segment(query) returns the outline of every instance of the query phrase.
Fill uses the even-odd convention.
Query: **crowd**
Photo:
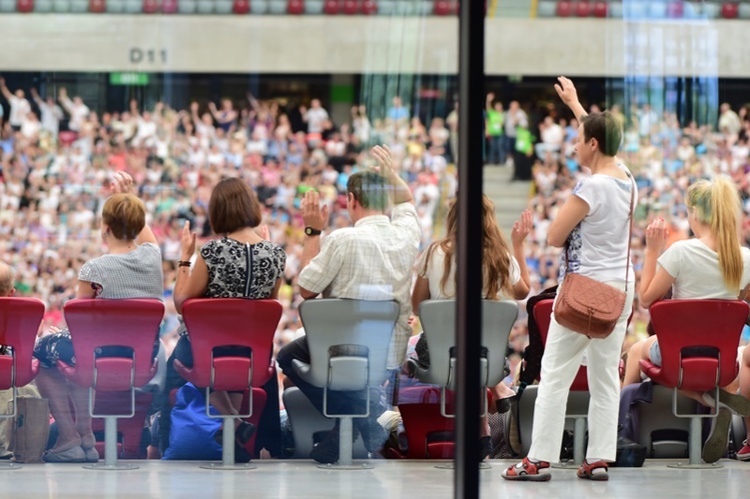
[[[77,96],[70,97],[64,89],[44,99],[32,88],[33,106],[22,89],[11,92],[0,78],[0,87],[9,111],[0,133],[2,180],[0,187],[0,257],[13,267],[19,296],[37,296],[48,304],[40,336],[63,326],[62,304],[80,294],[77,284],[84,264],[100,254],[108,234],[100,229],[102,205],[109,195],[112,179],[127,171],[145,208],[147,226],[161,251],[162,292],[168,312],[161,329],[169,356],[180,338],[179,307],[186,295],[174,286],[187,265],[185,226],[198,232],[191,254],[214,238],[216,220],[211,218],[213,189],[223,178],[237,178],[255,194],[261,211],[252,226],[263,220],[264,238],[278,245],[285,257],[270,295],[279,299],[285,308],[277,335],[277,348],[290,357],[299,340],[298,303],[322,291],[320,276],[311,276],[310,263],[322,248],[309,248],[311,224],[316,231],[347,227],[360,218],[373,216],[373,207],[352,196],[351,180],[374,166],[393,168],[392,185],[402,182],[408,188],[418,232],[415,249],[425,250],[440,231],[456,186],[453,152],[456,148],[457,115],[455,110],[444,119],[436,116],[427,127],[396,96],[384,117],[369,116],[365,106],[353,106],[349,122],[335,124],[318,99],[311,100],[310,107],[285,107],[275,100],[259,101],[249,94],[241,106],[229,99],[203,105],[194,101],[187,110],[176,110],[161,102],[146,111],[134,100],[128,110],[96,113]],[[723,104],[717,127],[680,123],[675,114],[666,112],[660,117],[646,105],[624,114],[614,105],[608,114],[625,130],[618,157],[629,167],[638,190],[631,245],[634,275],[638,283],[644,266],[648,224],[660,216],[669,221],[669,243],[689,237],[687,188],[697,180],[725,173],[740,187],[745,215],[741,224],[746,244],[750,240],[749,117],[745,108],[738,114]],[[552,105],[531,116],[518,101],[511,101],[507,109],[489,93],[486,110],[487,162],[513,167],[515,180],[532,179],[534,190],[522,222],[524,236],[513,235],[513,256],[501,268],[517,270],[504,285],[506,291],[521,280],[531,296],[559,282],[562,248],[547,243],[559,239],[560,212],[568,214],[567,202],[579,182],[590,176],[589,163],[614,154],[582,156],[579,122],[588,114],[582,108],[569,120]],[[639,306],[636,292],[634,314],[622,350],[646,336],[647,310]],[[523,316],[511,335],[510,367],[514,369],[527,342]],[[406,346],[409,330],[403,317],[398,349]],[[369,155],[371,144],[388,144],[391,150]],[[330,216],[323,218],[311,214],[320,207]],[[297,283],[303,268],[307,272],[304,286]],[[323,454],[321,462],[333,462],[335,457]],[[591,115],[598,115],[599,108],[592,104]],[[225,404],[231,413],[234,400]],[[497,288],[490,295],[503,295]]]

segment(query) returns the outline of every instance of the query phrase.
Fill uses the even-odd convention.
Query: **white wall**
[[[97,71],[303,73],[455,73],[457,69],[458,18],[413,18],[328,16],[211,16],[0,14],[0,71]],[[491,19],[487,19],[487,74],[607,76],[641,75],[704,75],[726,77],[749,77],[750,67],[742,58],[743,47],[750,46],[750,31],[745,21],[662,21],[625,23],[621,20],[578,19]]]

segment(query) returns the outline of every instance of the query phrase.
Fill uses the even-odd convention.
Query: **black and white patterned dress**
[[[220,239],[211,241],[202,247],[200,252],[208,268],[209,277],[205,297],[224,298],[244,297],[251,299],[264,299],[270,297],[278,279],[283,277],[286,259],[286,254],[280,246],[267,241],[263,241],[253,244],[240,242],[225,236]]]

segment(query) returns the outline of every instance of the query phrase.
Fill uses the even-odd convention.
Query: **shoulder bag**
[[[628,223],[629,229],[625,279],[626,285],[624,292],[609,285],[588,277],[575,273],[568,273],[567,244],[564,253],[564,266],[566,273],[553,311],[555,319],[559,324],[573,331],[587,336],[593,339],[604,339],[612,333],[624,309],[628,284],[632,229],[632,217],[635,189],[632,177],[628,174],[631,181],[631,196]]]

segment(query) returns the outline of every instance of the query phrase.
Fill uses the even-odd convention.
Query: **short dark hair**
[[[347,184],[347,192],[353,195],[354,198],[363,208],[372,210],[385,211],[388,206],[389,201],[387,183],[382,175],[374,171],[362,171],[354,174],[349,177]]]
[[[220,181],[213,189],[208,206],[210,225],[215,234],[228,234],[245,227],[256,227],[260,224],[262,217],[261,208],[256,194],[245,182],[238,178],[228,178]]]
[[[583,127],[584,135],[584,139],[588,141],[593,138],[597,140],[599,149],[604,155],[611,156],[615,156],[620,148],[623,133],[620,125],[615,117],[608,111],[601,113],[593,113],[586,116],[581,120]]]
[[[119,240],[135,240],[143,229],[146,222],[146,214],[145,207],[142,201],[134,195],[129,193],[117,193],[108,198],[104,204],[102,212],[102,222],[108,226],[113,236]]]

